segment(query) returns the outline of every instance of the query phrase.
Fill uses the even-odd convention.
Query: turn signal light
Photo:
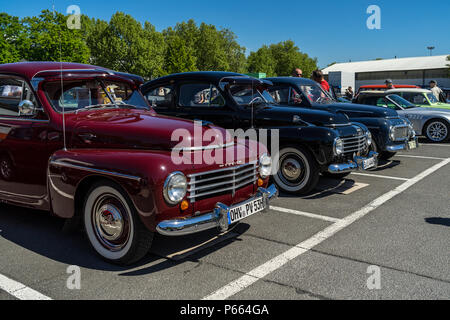
[[[187,200],[183,200],[180,205],[180,209],[183,211],[187,210],[189,207],[189,202]]]
[[[258,187],[261,187],[265,184],[264,183],[263,179],[259,178],[258,181]]]

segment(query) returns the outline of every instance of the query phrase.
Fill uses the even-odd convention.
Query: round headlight
[[[167,202],[172,205],[175,205],[181,202],[185,196],[187,191],[187,180],[184,174],[180,172],[174,172],[168,176],[164,184],[164,197]]]
[[[395,141],[395,128],[396,127],[392,126],[390,128],[390,133],[389,135],[391,140],[394,141]]]
[[[372,143],[372,134],[369,132],[367,132],[367,144],[369,147]]]
[[[260,176],[264,179],[270,176],[271,175],[272,165],[272,161],[271,157],[267,154],[264,154],[260,156],[259,161],[259,172]]]
[[[343,142],[340,138],[336,138],[334,142],[334,151],[336,155],[342,155],[344,152],[344,146]]]

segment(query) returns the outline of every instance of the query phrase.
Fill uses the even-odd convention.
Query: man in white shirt
[[[438,101],[440,100],[440,96],[443,92],[437,85],[437,81],[433,80],[431,80],[429,84],[434,96],[435,96]]]

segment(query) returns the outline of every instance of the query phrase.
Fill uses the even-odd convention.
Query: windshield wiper
[[[101,108],[113,107],[117,107],[116,105],[108,104],[98,104],[96,105],[92,105],[84,107],[83,108],[77,109],[75,113],[78,113],[80,111],[87,111],[92,109]]]

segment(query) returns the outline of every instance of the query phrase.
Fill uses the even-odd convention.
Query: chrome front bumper
[[[213,211],[209,213],[200,216],[183,219],[169,220],[159,223],[156,228],[158,233],[167,236],[181,236],[196,233],[217,227],[222,232],[228,231],[228,216],[229,207],[221,203],[217,203]],[[266,211],[269,207],[269,201],[277,197],[279,192],[273,184],[269,188],[259,188],[255,196],[242,203],[243,204],[256,199],[262,197],[265,203]]]
[[[396,152],[404,150],[408,150],[407,151],[411,150],[409,146],[409,144],[411,141],[415,141],[416,143],[416,148],[420,147],[419,146],[418,139],[417,137],[414,138],[409,140],[402,144],[389,146],[386,147],[386,151],[392,152]]]
[[[379,154],[375,152],[370,152],[368,156],[366,157],[362,157],[356,156],[353,161],[349,161],[348,163],[337,164],[333,164],[328,167],[328,172],[332,174],[346,173],[358,170],[364,170],[363,167],[363,161],[372,158],[374,158],[375,162],[375,169],[378,165],[378,156]]]

